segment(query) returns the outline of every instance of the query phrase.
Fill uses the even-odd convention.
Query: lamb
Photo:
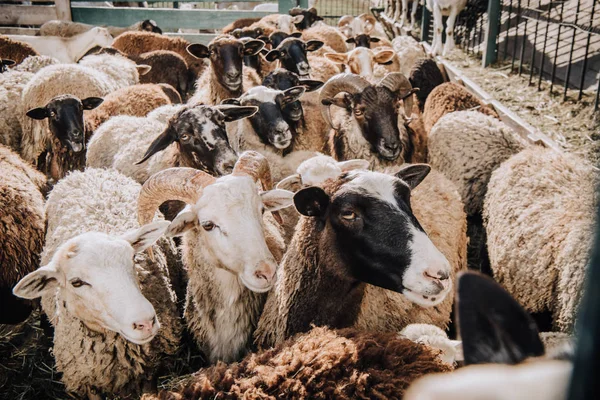
[[[269,346],[279,343],[297,333],[307,331],[312,324],[334,328],[353,327],[371,332],[399,331],[410,323],[429,323],[445,329],[448,324],[453,300],[449,294],[456,273],[465,268],[466,238],[466,219],[461,201],[454,185],[441,175],[421,163],[406,166],[394,175],[355,169],[315,186],[302,189],[293,196],[296,208],[303,216],[297,225],[295,234],[281,263],[275,288],[270,292],[255,335],[258,346]],[[412,209],[406,205],[409,197]],[[412,232],[412,239],[407,238],[408,232]]]
[[[498,284],[489,278],[473,273],[466,273],[459,277],[457,295],[458,303],[457,312],[464,349],[465,367],[448,374],[434,374],[418,380],[410,387],[404,398],[408,400],[425,400],[442,399],[447,400],[492,398],[501,400],[526,399],[558,400],[567,399],[566,395],[573,370],[573,363],[567,359],[554,357],[548,354],[544,355],[544,349],[534,321],[520,305]]]
[[[207,64],[204,59],[198,59],[190,54],[186,50],[190,43],[182,38],[170,37],[148,32],[127,32],[118,36],[113,43],[113,47],[123,52],[129,56],[138,56],[142,54],[157,50],[168,50],[176,53],[183,57],[194,80],[198,78],[206,68]]]
[[[182,255],[189,277],[184,317],[194,339],[211,362],[222,360],[226,362],[236,361],[245,354],[251,344],[251,337],[261,312],[266,292],[273,284],[277,267],[285,248],[279,228],[269,212],[263,216],[262,211],[274,212],[292,204],[292,193],[284,190],[270,190],[272,185],[268,163],[265,158],[254,152],[247,152],[241,155],[231,175],[224,176],[217,179],[201,171],[187,168],[174,168],[162,171],[154,175],[144,184],[138,205],[138,219],[142,225],[152,218],[158,206],[167,200],[185,201],[189,205],[174,219],[167,232],[168,236],[183,235]],[[260,180],[262,184],[263,193],[259,191],[256,185]]]
[[[408,76],[418,60],[426,57],[427,56],[423,48],[423,46],[410,36],[398,36],[392,40],[392,46],[396,53],[400,61],[400,72],[407,76]]]
[[[87,156],[87,166],[97,168],[113,168],[143,184],[154,173],[172,167],[187,167],[200,169],[217,176],[230,173],[237,159],[237,155],[229,145],[225,128],[225,122],[247,117],[256,112],[256,107],[220,106],[191,106],[187,105],[170,110],[175,113],[169,119],[162,121],[149,117],[145,118],[126,116],[113,117],[98,128],[89,144],[89,150]]]
[[[139,85],[127,86],[115,91],[106,96],[102,104],[87,115],[85,122],[86,137],[91,137],[100,125],[112,117],[118,115],[145,116],[150,112],[159,107],[164,105],[171,104],[171,101],[160,85],[150,84],[137,84]]]
[[[112,91],[128,86],[136,84],[140,82],[140,77],[149,72],[152,68],[147,65],[139,65],[127,58],[117,55],[101,54],[89,55],[79,60],[79,65],[97,70],[103,73],[109,78],[112,85]]]
[[[400,63],[398,58],[392,49],[382,49],[376,52],[364,47],[358,47],[346,53],[330,53],[324,54],[328,59],[338,64],[347,65],[349,72],[360,76],[368,80],[373,81],[379,80],[388,72],[398,72],[400,69]]]
[[[300,162],[315,155],[314,151],[297,151],[296,145],[301,144],[301,149],[311,149],[323,144],[323,140],[319,141],[315,136],[300,137],[300,132],[291,128],[284,116],[284,108],[288,105],[297,101],[306,89],[300,85],[283,91],[267,88],[262,85],[251,89],[239,98],[228,101],[233,104],[258,107],[258,112],[246,120],[240,120],[235,126],[231,126],[229,133],[230,142],[236,151],[253,150],[257,151],[267,158],[272,169],[275,183],[293,173]]]
[[[412,95],[414,90],[405,76],[399,73],[388,73],[377,85],[373,85],[359,76],[351,74],[341,74],[329,80],[321,90],[320,95],[323,116],[333,129],[329,139],[329,152],[336,160],[367,159],[376,170],[412,161],[414,132],[404,121],[412,114],[413,104]],[[332,116],[329,109],[331,105],[341,108],[343,112]],[[399,114],[396,108],[401,99],[405,108]],[[341,93],[345,93],[343,97],[336,96]]]
[[[17,40],[12,39],[7,36],[0,35],[0,58],[4,59],[8,59],[14,61],[16,65],[20,64],[25,58],[32,56],[38,56],[38,53],[32,46],[25,42]]]
[[[114,40],[106,28],[94,27],[91,30],[69,38],[64,38],[53,36],[8,35],[7,37],[13,40],[27,43],[40,54],[57,58],[61,63],[74,63],[91,48],[96,45],[105,46],[110,46]],[[39,54],[30,54],[34,56]]]
[[[91,30],[94,26],[92,25],[68,21],[56,20],[51,20],[46,22],[40,27],[39,32],[40,36],[48,36],[71,37]],[[145,21],[140,21],[128,27],[116,27],[110,26],[106,28],[113,37],[116,37],[125,32],[132,31],[147,31],[162,34],[162,30],[157,25],[155,21],[151,20],[143,20]]]
[[[467,0],[426,0],[426,6],[429,11],[432,12],[434,20],[434,37],[432,43],[432,51],[433,55],[443,54],[445,57],[454,49],[455,45],[454,36],[454,25],[457,15],[463,10],[467,4]],[[442,44],[443,16],[447,16],[448,18],[446,22],[446,43]]]
[[[413,380],[430,373],[451,371],[450,367],[440,362],[427,347],[399,338],[394,333],[376,333],[347,329],[336,331],[323,327],[318,327],[305,334],[296,337],[273,348],[251,354],[235,366],[222,364],[199,371],[170,392],[166,391],[160,392],[158,396],[146,395],[142,400],[164,400],[168,399],[195,400],[204,398],[257,399],[284,398],[332,398],[346,400],[360,398],[371,398],[392,399],[401,398]]]
[[[302,38],[304,41],[317,40],[323,41],[326,46],[339,53],[347,51],[347,48],[344,36],[339,31],[339,30],[323,23],[317,23],[311,27],[302,31]]]
[[[42,297],[42,307],[55,328],[53,350],[57,368],[68,392],[94,399],[105,393],[124,397],[138,395],[150,388],[153,377],[168,356],[176,353],[179,345],[181,330],[176,304],[177,300],[171,287],[164,248],[168,248],[164,239],[161,245],[153,245],[170,224],[166,221],[156,221],[140,227],[135,220],[135,209],[140,191],[140,185],[114,171],[89,169],[84,172],[73,172],[55,186],[47,201],[48,234],[41,261],[42,267],[24,277],[13,290],[15,295],[29,299]],[[154,259],[141,252],[152,247]]]
[[[218,36],[210,42],[208,46],[200,44],[193,44],[188,47],[188,52],[199,59],[209,58],[210,66],[196,82],[196,92],[189,100],[189,104],[205,104],[218,105],[223,99],[238,97],[247,89],[260,84],[260,79],[254,70],[250,68],[243,68],[242,61],[242,56],[256,55],[264,46],[264,42],[257,40],[242,41],[231,36]]]
[[[83,111],[93,109],[101,103],[101,97],[111,92],[115,86],[107,76],[93,69],[78,65],[59,64],[47,67],[38,72],[23,89],[20,121],[24,134],[22,140],[20,154],[27,161],[35,165],[54,179],[60,179],[68,170],[82,168],[85,161],[84,150],[86,141],[84,136]]]
[[[25,72],[36,73],[43,68],[50,65],[54,65],[60,63],[56,58],[45,56],[29,56],[23,60],[20,64],[16,65],[11,71],[18,71]]]
[[[443,172],[446,177],[456,184],[463,200],[467,215],[472,216],[481,213],[488,183],[493,171],[499,167],[505,160],[527,147],[527,143],[519,136],[503,123],[495,118],[476,111],[457,111],[444,115],[433,127],[429,135],[428,147],[429,161],[432,167]]]
[[[438,120],[444,115],[451,112],[470,110],[476,110],[482,113],[493,117],[498,118],[497,114],[491,107],[487,106],[475,96],[462,86],[451,82],[447,82],[434,88],[429,95],[425,103],[423,114],[423,121],[426,132],[429,133]]]
[[[434,88],[444,83],[445,79],[444,76],[434,60],[427,58],[421,58],[416,61],[411,70],[409,76],[409,80],[414,88],[418,86],[419,90],[416,94],[417,104],[421,113],[423,113],[427,98]]]
[[[595,191],[598,175],[593,166],[568,153],[560,154],[553,150],[530,146],[507,160],[492,173],[484,202],[483,217],[488,239],[488,248],[490,263],[495,279],[530,312],[548,311],[552,313],[554,330],[562,332],[572,332],[585,274],[589,261],[593,233],[594,218],[597,202]]]
[[[2,205],[0,209],[0,241],[2,247],[0,251],[0,300],[2,307],[0,314],[0,324],[15,324],[24,321],[29,315],[33,307],[31,303],[25,302],[13,296],[12,291],[13,286],[27,274],[36,270],[39,266],[38,255],[42,252],[45,230],[44,197],[43,193],[46,189],[46,181],[45,176],[34,169],[8,148],[0,145],[0,201]]]

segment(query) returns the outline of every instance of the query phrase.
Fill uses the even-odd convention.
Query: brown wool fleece
[[[29,44],[13,40],[5,36],[0,35],[0,59],[7,59],[15,61],[16,65],[20,64],[23,60],[30,56],[35,56],[39,55]]]

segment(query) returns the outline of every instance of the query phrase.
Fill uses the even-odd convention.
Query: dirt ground
[[[524,69],[521,77],[516,73],[511,73],[510,63],[501,62],[488,68],[481,68],[481,59],[467,55],[460,50],[456,50],[446,59],[462,70],[465,75],[476,83],[493,97],[498,100],[532,126],[537,128],[560,145],[566,150],[579,155],[596,165],[600,162],[600,112],[594,112],[595,91],[585,91],[581,101],[577,101],[578,92],[574,90],[569,90],[567,101],[562,101],[563,87],[555,85],[551,96],[549,92],[549,82],[542,81],[541,91],[537,89],[537,75],[529,86],[529,71]]]

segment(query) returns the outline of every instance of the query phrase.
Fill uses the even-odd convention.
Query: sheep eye
[[[357,108],[354,112],[356,116],[361,116],[365,113],[362,110],[358,109]]]
[[[180,139],[185,142],[189,141],[190,137],[190,135],[188,134],[185,134],[181,135]]]
[[[56,115],[55,111],[50,111],[49,114],[50,117],[52,118],[56,116]]]
[[[92,286],[78,278],[76,278],[70,281],[70,282],[73,287],[78,288],[85,285]]]
[[[213,222],[209,221],[202,222],[202,226],[205,231],[212,231],[215,227],[216,226]]]
[[[284,57],[286,56],[287,52],[282,50],[281,52],[280,50],[280,55]]]
[[[352,221],[356,219],[356,214],[352,211],[348,210],[346,211],[342,211],[341,216],[343,219]]]

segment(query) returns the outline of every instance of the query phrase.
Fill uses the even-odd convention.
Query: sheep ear
[[[393,58],[395,54],[392,50],[382,50],[374,54],[374,61],[378,63],[379,64],[384,64],[392,61]]]
[[[96,108],[104,102],[103,98],[95,97],[89,97],[82,100],[83,109],[86,110],[91,110]]]
[[[430,166],[426,164],[410,164],[402,169],[396,173],[396,177],[402,180],[408,184],[411,190],[415,188],[424,180],[431,170]]]
[[[325,57],[334,62],[340,64],[344,64],[347,62],[348,56],[346,53],[325,53]]]
[[[324,82],[315,80],[302,79],[298,82],[305,88],[305,92],[311,92],[320,89],[324,84]]]
[[[265,44],[263,41],[259,40],[251,40],[244,43],[243,54],[246,56],[253,56],[257,54],[264,48]]]
[[[143,163],[155,154],[165,149],[170,145],[177,140],[177,135],[175,131],[169,123],[167,127],[151,144],[141,160],[135,163],[135,165],[139,165]]]
[[[270,62],[272,62],[280,58],[281,56],[280,52],[277,50],[271,50],[266,54],[265,59]]]
[[[346,39],[346,43],[351,44],[355,44],[356,42],[355,38],[351,37],[353,38],[350,38]]]
[[[295,174],[287,177],[283,179],[279,182],[277,183],[276,188],[279,189],[288,190],[293,192],[295,188],[302,185],[302,183],[301,178],[299,174]]]
[[[292,17],[292,23],[294,24],[298,24],[302,22],[304,18],[304,15],[300,15],[302,14]]]
[[[469,272],[460,275],[458,280],[456,310],[458,317],[460,334],[462,341],[465,364],[496,363],[516,364],[529,357],[544,355],[544,348],[534,321],[515,299],[497,283],[490,278],[477,273]]]
[[[40,120],[42,120],[49,117],[49,113],[45,107],[38,107],[40,108],[36,108],[29,110],[26,114],[27,116],[33,119]]]
[[[317,50],[324,46],[324,42],[316,40],[308,40],[310,41],[306,42],[306,51],[308,52],[312,52]]]
[[[313,186],[301,190],[296,193],[293,198],[295,207],[300,214],[310,217],[317,217],[323,219],[326,215],[330,200],[326,192],[320,187]]]
[[[302,33],[300,32],[294,32],[292,33],[287,37],[301,38],[302,37]]]
[[[195,43],[197,44],[192,44],[188,45],[186,49],[189,54],[197,58],[208,58],[210,55],[210,51],[207,46],[200,44]]]
[[[15,61],[8,59],[2,59],[1,62],[2,65],[6,66],[10,66],[15,64]]]
[[[370,37],[369,40],[371,43],[376,43],[381,41],[381,39],[377,37]]]
[[[327,98],[326,98],[321,101],[322,104],[328,106],[334,105],[335,106],[346,109],[350,108],[352,103],[352,96],[346,93],[341,97]]]
[[[366,170],[369,169],[370,164],[369,161],[361,159],[352,159],[354,160],[350,160],[339,162],[337,164],[339,168],[340,168],[342,172],[346,172],[358,169],[362,169]]]
[[[138,72],[138,74],[142,76],[148,74],[152,68],[150,65],[143,64],[135,65]]]
[[[135,252],[141,252],[143,251],[152,245],[164,234],[171,223],[168,221],[155,221],[132,231],[126,233],[119,238],[128,241],[134,249]]]
[[[302,95],[304,94],[305,90],[306,89],[302,86],[295,86],[284,91],[283,94],[283,98],[281,104],[283,106],[287,105],[295,101],[299,100]]]
[[[13,294],[18,297],[28,299],[34,299],[40,297],[46,293],[49,293],[55,290],[59,284],[59,273],[57,270],[56,265],[53,260],[51,263],[46,266],[41,267],[22,278],[13,289]]]
[[[216,106],[217,110],[221,112],[225,117],[225,122],[231,122],[242,119],[251,117],[258,111],[258,107],[254,106],[225,105],[220,106]]]
[[[231,35],[237,38],[240,38],[242,34],[242,29],[238,28],[231,32]]]
[[[181,236],[187,231],[193,228],[198,225],[198,219],[196,214],[193,210],[191,206],[187,206],[175,217],[169,226],[166,232],[167,237]]]
[[[265,35],[259,35],[257,38],[257,40],[261,40],[262,41],[266,44],[270,44],[271,43],[269,37]],[[262,49],[261,50],[261,54],[263,54],[263,55],[268,53],[268,50],[264,48]]]
[[[271,212],[286,208],[292,205],[293,201],[294,193],[290,191],[281,189],[275,189],[270,191],[262,192],[260,195],[265,209]]]

